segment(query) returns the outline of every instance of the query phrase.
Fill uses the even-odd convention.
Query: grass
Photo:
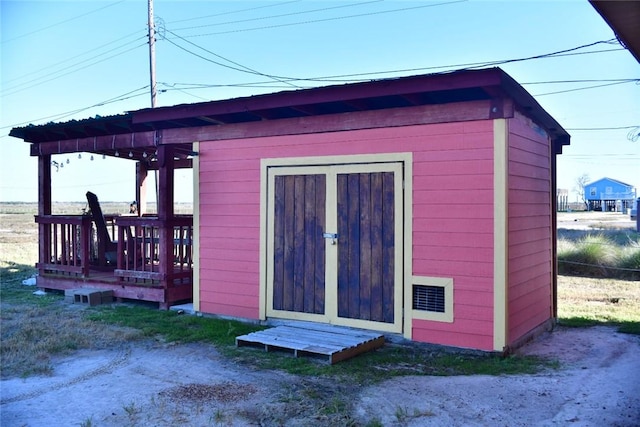
[[[205,342],[215,345],[221,353],[239,363],[259,369],[279,369],[294,375],[309,376],[327,376],[337,379],[346,379],[353,383],[361,384],[375,382],[396,376],[409,375],[464,375],[483,374],[494,375],[516,373],[532,373],[549,364],[537,358],[515,356],[506,358],[479,352],[466,352],[431,348],[419,344],[391,345],[332,366],[307,358],[282,357],[280,353],[267,353],[250,348],[235,348],[235,337],[263,328],[257,325],[208,317],[181,315],[171,311],[160,311],[145,307],[126,307],[118,306],[113,308],[98,307],[91,310],[87,318],[95,322],[138,328],[145,337],[158,337],[169,342]]]
[[[590,278],[565,276],[558,276],[558,315],[560,324],[567,326],[584,327],[598,325],[609,325],[616,326],[622,332],[640,335],[640,281]]]
[[[251,324],[237,321],[216,319],[198,316],[182,315],[174,311],[163,311],[139,305],[130,306],[96,307],[87,314],[86,318],[97,323],[110,325],[114,324],[138,329],[146,337],[161,337],[164,341],[185,343],[190,342],[205,342],[220,346],[235,346],[235,337],[264,328]]]
[[[54,356],[69,354],[80,349],[93,349],[112,348],[141,338],[140,332],[134,328],[112,327],[107,328],[87,318],[84,313],[63,303],[63,298],[57,295],[33,296],[34,289],[20,284],[16,280],[9,282],[3,280],[0,290],[1,309],[0,316],[2,326],[0,333],[1,342],[0,353],[2,377],[50,374]]]

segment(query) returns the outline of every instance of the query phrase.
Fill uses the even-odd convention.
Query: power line
[[[23,79],[28,76],[41,73],[46,71],[51,68],[55,67],[59,65],[67,63],[74,59],[81,57],[90,53],[94,53],[105,47],[130,37],[137,34],[141,32],[141,31],[137,31],[106,43],[102,45],[93,47],[90,49],[81,53],[44,67],[40,67],[34,71],[22,74],[18,77],[4,81],[5,83],[9,83],[14,81]],[[145,31],[143,28],[142,32]],[[130,43],[134,41],[133,39]]]
[[[455,0],[451,1],[438,3],[433,3],[417,6],[394,9],[389,10],[342,16],[329,18],[324,18],[320,19],[303,21],[291,23],[280,24],[242,29],[194,35],[186,36],[189,37],[198,37],[234,33],[260,30],[286,27],[313,23],[326,22],[336,20],[350,19],[360,17],[377,15],[414,10],[423,8],[440,6],[465,2],[469,0]]]
[[[616,130],[620,130],[631,129],[639,127],[638,125],[633,125],[629,126],[609,127],[604,127],[582,128],[566,128],[567,131],[601,131]]]
[[[552,81],[530,82],[523,82],[519,84],[523,85],[531,85],[556,84],[579,83],[583,83],[606,82],[640,82],[640,78],[626,78],[622,79],[591,79],[569,80],[556,80]]]
[[[109,53],[116,51],[133,43],[137,39],[86,59],[67,66],[47,75],[36,78],[13,86],[5,89],[2,94],[4,96],[12,95],[17,93],[56,79],[99,63],[107,59],[110,59],[133,50],[146,44],[138,45],[134,47],[99,61],[94,62],[86,66],[75,69],[74,68],[80,65],[101,57]],[[52,77],[53,75],[61,73],[64,71],[71,69],[71,71]],[[39,82],[26,87],[22,87],[34,82]]]
[[[44,76],[38,79],[34,79],[33,81],[42,80],[37,83],[32,84],[31,86],[23,87],[22,88],[13,90],[9,89],[8,93],[2,93],[3,96],[7,96],[15,94],[20,92],[49,82],[65,76],[82,70],[105,61],[124,54],[139,48],[146,45],[146,42],[121,52],[91,63],[80,68],[74,69],[72,70],[54,77]],[[101,54],[89,59],[94,59],[103,55]],[[18,87],[26,84],[25,82]],[[45,81],[40,79],[45,78]],[[71,68],[68,67],[64,69]]]
[[[83,17],[116,5],[124,2],[126,0],[120,0],[102,7],[87,12],[67,19],[27,33],[22,34],[12,38],[4,40],[0,43],[4,44],[36,33],[41,32],[46,30],[69,22]]]
[[[497,60],[486,62],[480,62],[423,67],[359,73],[355,73],[307,78],[301,78],[273,75],[269,75],[270,78],[277,78],[281,81],[312,82],[344,82],[369,81],[372,79],[356,79],[352,77],[372,76],[389,74],[412,73],[422,71],[456,69],[472,69],[483,68],[489,66],[495,66],[508,63],[525,61],[529,60],[598,53],[608,52],[612,51],[625,50],[621,48],[601,51],[576,52],[576,50],[594,46],[598,44],[609,44],[613,39],[594,42],[559,51],[527,57],[511,59]],[[176,46],[201,58],[225,67],[252,74],[256,74],[245,70],[239,70],[233,67],[219,63],[191,52],[184,48],[177,45]],[[201,88],[215,87],[219,85],[209,85],[203,84],[198,87]],[[249,85],[267,84],[272,82],[254,82]],[[172,44],[171,40],[167,39]]]
[[[569,89],[565,90],[549,92],[545,93],[537,94],[533,95],[538,97],[542,96],[567,93],[582,90],[591,89],[605,87],[635,82],[639,80],[630,80],[628,81],[621,81],[596,85],[589,86],[585,87]]]
[[[224,12],[185,19],[177,20],[173,21],[169,21],[169,23],[175,23],[184,22],[220,16],[227,15],[244,12],[273,7],[277,7],[282,6],[287,4],[296,3],[300,2],[302,0],[291,0],[293,1],[288,1],[274,4],[270,4],[262,6],[236,10],[234,11]]]
[[[242,23],[256,21],[299,15],[319,12],[323,12],[331,10],[364,5],[381,2],[384,0],[372,0],[370,1],[346,4],[340,4],[342,5],[302,11],[285,13],[283,14],[259,17],[219,23],[207,24],[188,27],[176,28],[173,30],[177,31],[201,28],[207,27],[218,26]]]
[[[18,123],[11,125],[0,127],[0,129],[6,129],[25,125],[43,120],[48,120],[53,118],[58,119],[64,118],[93,108],[121,101],[140,96],[146,94],[143,93],[132,95],[136,92],[145,91],[149,88],[149,84],[112,98],[99,102],[90,106],[53,115],[30,120],[25,122]]]
[[[224,60],[241,68],[230,67],[215,61],[211,61],[186,49],[167,39],[170,43],[179,48],[199,57],[199,58],[207,60],[221,66],[233,69],[237,71],[250,72],[248,73],[259,75],[273,79],[286,84],[292,87],[300,88],[291,82],[283,81],[287,79],[278,78],[278,77],[263,73],[251,68],[238,63],[213,52],[188,40],[167,29],[166,31],[184,41],[189,44],[202,50],[214,56]]]

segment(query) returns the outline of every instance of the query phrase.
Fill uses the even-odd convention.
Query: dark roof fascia
[[[365,82],[336,85],[297,90],[293,90],[231,99],[190,104],[183,104],[167,107],[142,109],[134,112],[133,121],[135,123],[185,119],[190,117],[247,112],[334,102],[340,102],[387,96],[404,95],[478,87],[495,86],[500,84],[502,70],[495,68],[490,69],[458,71],[447,73],[423,75],[376,80]]]
[[[53,122],[41,125],[29,125],[22,127],[18,127],[11,129],[9,136],[22,139],[26,142],[42,142],[77,138],[71,134],[76,130],[82,129],[86,132],[90,129],[91,136],[112,135],[114,128],[120,128],[127,131],[132,129],[132,113],[123,113],[123,114],[83,119],[64,122]]]
[[[483,89],[490,97],[511,97],[518,108],[548,132],[553,142],[555,153],[561,153],[563,145],[569,145],[570,136],[537,102],[529,93],[504,71],[498,68],[477,70],[462,70],[445,73],[404,77],[289,91],[224,100],[137,110],[120,115],[18,128],[11,129],[10,135],[34,143],[79,138],[73,133],[83,133],[84,137],[102,136],[170,128],[191,127],[189,119],[196,118],[211,119],[214,127],[216,116],[248,113],[246,120],[255,119],[266,112],[287,108],[306,110],[311,106],[335,102],[359,105],[358,101],[395,96],[408,97],[460,90]],[[252,112],[257,115],[250,118]]]

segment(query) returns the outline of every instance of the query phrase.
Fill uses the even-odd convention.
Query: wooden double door
[[[387,163],[284,167],[272,167],[268,168],[267,285],[266,316],[323,322],[393,332],[402,332],[402,229],[403,219],[402,162]]]

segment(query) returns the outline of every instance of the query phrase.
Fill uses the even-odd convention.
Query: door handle
[[[331,239],[331,244],[334,245],[337,243],[338,235],[337,233],[330,233],[324,232],[323,234],[323,238],[327,239]]]

